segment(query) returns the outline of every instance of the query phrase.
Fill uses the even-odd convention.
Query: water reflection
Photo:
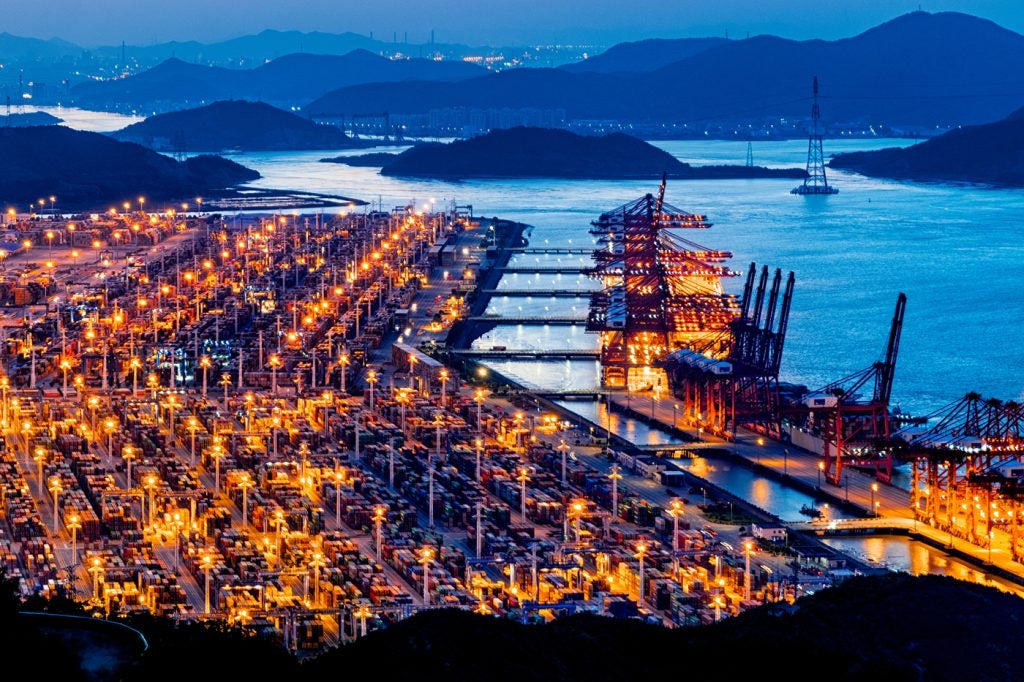
[[[870,563],[896,571],[908,572],[914,575],[943,575],[970,582],[994,587],[1024,597],[1024,587],[992,576],[934,547],[908,538],[896,536],[860,536],[856,537],[832,537],[823,539],[826,544],[847,554],[861,558]]]

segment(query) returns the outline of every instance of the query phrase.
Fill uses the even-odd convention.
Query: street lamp
[[[243,472],[236,484],[242,491],[242,528],[244,532],[247,528],[248,509],[247,502],[247,493],[249,489],[253,488],[255,484],[248,472]]]
[[[620,474],[618,465],[612,464],[611,471],[608,475],[608,477],[612,482],[612,522],[617,521],[618,510],[617,506],[618,500],[618,481],[624,477]]]
[[[126,490],[130,490],[132,487],[132,462],[135,458],[135,453],[133,448],[129,445],[125,445],[122,449],[122,457],[126,463]]]
[[[108,434],[107,452],[109,457],[113,457],[112,442],[112,437],[117,428],[117,422],[112,419],[107,419],[104,424]]]
[[[566,487],[567,479],[567,454],[571,447],[566,443],[564,439],[560,439],[560,444],[555,448],[561,452],[561,485]]]
[[[446,367],[440,370],[439,375],[442,384],[441,389],[441,407],[443,408],[446,403],[446,385],[449,378],[449,373]]]
[[[63,486],[60,477],[55,475],[49,478],[49,489],[53,496],[53,502],[54,508],[53,523],[54,533],[56,534],[58,527],[58,502],[60,493],[63,492]]]
[[[104,571],[101,559],[98,557],[93,557],[91,561],[91,565],[88,570],[93,576],[93,594],[94,598],[99,599],[99,588],[100,576]]]
[[[474,399],[477,403],[477,431],[482,433],[482,405],[485,399],[485,394],[483,390],[478,388],[474,394]]]
[[[347,353],[342,353],[339,359],[339,363],[341,366],[341,376],[340,385],[342,394],[346,393],[346,380],[347,368],[350,361]]]
[[[679,541],[679,531],[678,529],[679,517],[683,512],[684,505],[682,501],[678,499],[673,499],[670,503],[670,513],[673,518],[673,531],[672,546],[673,552],[678,552],[679,548],[678,539]]]
[[[155,492],[158,486],[158,479],[154,474],[150,474],[145,477],[144,488],[149,492],[149,506],[148,523],[151,529],[152,529],[154,523],[155,505]]]
[[[527,520],[526,512],[527,506],[527,494],[526,485],[529,479],[529,473],[527,467],[520,467],[517,479],[520,483],[521,511],[521,515],[524,522]]]
[[[203,554],[201,561],[201,565],[205,575],[204,614],[209,615],[210,613],[210,571],[212,567],[212,558],[210,554]]]
[[[282,366],[282,362],[279,356],[275,354],[270,356],[268,363],[272,371],[272,395],[277,396],[277,371],[280,366]]]
[[[191,446],[191,468],[195,469],[196,463],[196,435],[199,428],[199,423],[197,417],[191,416],[188,421],[188,428],[190,432]]]
[[[318,551],[314,553],[313,558],[310,563],[310,567],[314,568],[314,608],[319,607],[319,575],[320,569],[327,565],[326,561],[322,553]]]
[[[427,546],[421,550],[421,557],[419,561],[423,567],[423,599],[425,607],[430,605],[429,586],[429,568],[433,560],[434,555],[434,551],[431,547]]]
[[[200,365],[203,371],[202,396],[204,399],[207,394],[207,385],[208,369],[212,366],[212,362],[209,356],[203,356],[200,360]]]
[[[638,606],[642,608],[644,599],[644,560],[647,549],[646,544],[641,543],[636,546],[637,552],[634,558],[637,558],[639,562],[638,570],[639,574],[638,595]]]
[[[373,520],[375,524],[376,536],[376,560],[378,564],[382,562],[382,532],[383,522],[385,521],[386,509],[383,505],[376,505]]]
[[[70,566],[75,566],[77,561],[77,532],[82,526],[80,516],[76,513],[71,513],[65,520],[65,527],[71,532],[72,538],[72,549]]]
[[[33,458],[36,463],[38,468],[37,493],[39,496],[43,496],[43,465],[46,460],[46,451],[41,447],[36,447],[34,451]]]
[[[375,399],[374,398],[374,387],[378,380],[377,371],[371,370],[367,374],[367,382],[369,386],[369,407],[371,414],[374,412]]]
[[[132,370],[133,374],[133,386],[132,393],[133,397],[137,395],[138,391],[138,371],[142,365],[141,360],[137,357],[132,356],[129,362],[129,366]]]
[[[477,483],[479,483],[481,479],[480,477],[481,471],[481,461],[483,442],[483,438],[475,438],[476,454],[476,474],[475,478]]]

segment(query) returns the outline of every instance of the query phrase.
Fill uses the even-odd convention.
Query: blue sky
[[[894,17],[920,8],[930,12],[959,11],[987,18],[1024,34],[1024,0],[735,0],[160,0],[2,0],[3,17],[0,30],[36,37],[60,37],[89,46],[125,42],[142,45],[173,40],[215,41],[269,28],[362,33],[390,41],[396,31],[400,41],[406,33],[410,42],[427,42],[433,28],[438,42],[459,42],[471,44],[541,44],[562,43],[603,45],[651,37],[676,37],[770,33],[798,39],[818,37],[831,39],[849,36]]]

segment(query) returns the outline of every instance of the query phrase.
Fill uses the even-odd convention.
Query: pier
[[[600,291],[600,289],[592,290],[550,290],[528,289],[487,289],[480,292],[486,295],[491,296],[518,297],[545,298],[589,298],[592,294]]]
[[[570,255],[591,255],[596,249],[593,247],[588,248],[570,247],[521,247],[509,249],[509,253],[516,254]]]
[[[509,274],[585,274],[589,272],[591,268],[583,265],[559,265],[555,266],[539,265],[535,266],[521,265],[512,265],[499,268],[500,271]]]
[[[504,324],[553,325],[570,325],[585,324],[588,320],[584,317],[551,317],[529,316],[506,316],[483,315],[467,317],[467,321],[472,322]]]
[[[595,360],[599,358],[599,351],[593,350],[566,349],[562,350],[503,350],[499,349],[483,350],[468,349],[453,351],[455,355],[466,358],[481,359],[530,359]],[[587,395],[596,395],[595,391],[589,391]]]

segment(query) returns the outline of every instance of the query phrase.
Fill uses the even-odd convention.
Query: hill
[[[904,148],[894,148],[836,155],[830,162],[831,167],[852,170],[865,175],[922,181],[950,181],[980,183],[1004,186],[1024,187],[1024,108],[1001,121],[954,130],[932,139]]]
[[[382,175],[447,179],[551,177],[581,179],[611,179],[656,178],[667,172],[670,177],[687,179],[745,177],[804,177],[803,169],[778,170],[740,166],[693,167],[681,162],[670,154],[639,139],[627,135],[583,136],[563,130],[519,127],[494,131],[478,137],[446,144],[422,144],[405,151],[392,159],[383,159]]]
[[[360,146],[335,126],[317,124],[290,112],[281,110],[261,102],[223,101],[198,108],[157,115],[113,133],[114,139],[137,143],[159,150],[217,151],[226,150],[261,151],[339,149]]]
[[[127,78],[81,83],[71,93],[76,104],[85,108],[122,108],[168,110],[228,99],[260,100],[284,106],[294,106],[303,104],[333,89],[371,82],[390,82],[414,79],[445,81],[467,78],[486,73],[481,67],[458,61],[436,61],[424,59],[387,59],[361,49],[341,55],[290,54],[250,69],[233,69],[195,64],[172,58],[148,70]]]
[[[34,126],[55,125],[63,122],[64,120],[46,112],[38,111],[23,114],[14,113],[6,115],[0,115],[0,127],[21,127]]]
[[[578,73],[563,69],[522,69],[486,76],[457,84],[392,83],[354,86],[334,91],[308,105],[308,111],[361,111],[370,106],[396,114],[424,114],[435,108],[467,107],[564,109],[570,119],[611,119],[629,122],[672,122],[704,127],[715,123],[772,121],[808,118],[810,82],[816,74],[822,85],[825,124],[881,124],[926,129],[990,121],[1005,116],[1019,105],[1019,93],[1024,91],[1024,71],[1004,66],[1024,62],[1024,37],[986,20],[963,14],[913,12],[848,39],[796,41],[764,35],[711,47],[654,71],[627,76],[620,74]]]
[[[728,39],[720,38],[686,38],[682,39],[653,39],[617,44],[604,52],[581,61],[565,65],[559,68],[573,73],[594,72],[605,73],[644,72],[653,71],[713,47],[728,43]]]
[[[56,195],[67,210],[103,208],[128,196],[143,194],[155,200],[177,199],[198,194],[212,195],[232,185],[258,178],[259,174],[234,162],[217,157],[196,157],[180,162],[135,144],[120,142],[100,134],[73,130],[62,126],[0,128],[0,145],[4,150],[4,163],[0,165],[0,206],[27,204],[41,196]]]

